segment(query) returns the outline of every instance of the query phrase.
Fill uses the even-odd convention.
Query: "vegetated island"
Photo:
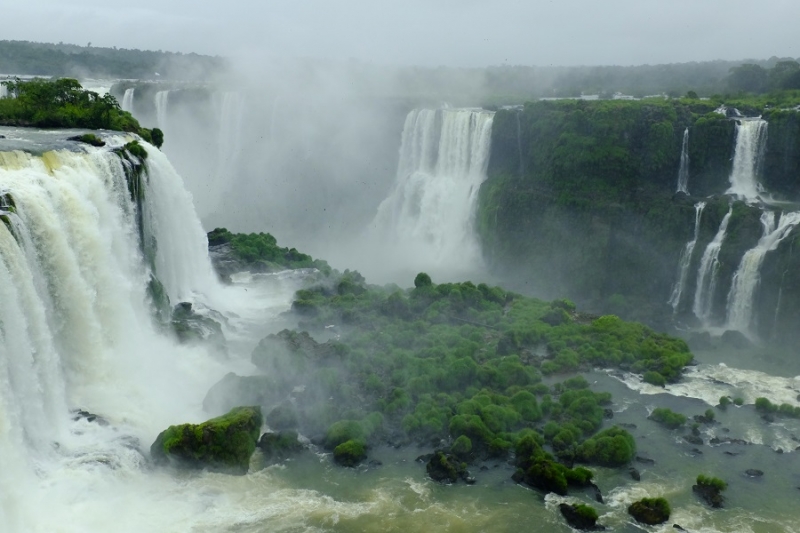
[[[358,272],[333,270],[328,267],[297,292],[290,312],[299,319],[299,327],[263,337],[252,353],[252,361],[260,372],[251,376],[228,375],[211,388],[203,403],[210,414],[220,414],[240,406],[260,406],[270,429],[258,442],[269,462],[282,459],[302,448],[297,441],[298,432],[308,437],[313,444],[331,452],[334,462],[350,468],[366,461],[375,446],[418,446],[429,451],[418,458],[430,478],[447,483],[477,482],[467,469],[486,460],[515,459],[508,473],[514,480],[547,492],[566,494],[572,490],[595,489],[591,466],[624,467],[636,456],[636,442],[627,430],[609,423],[611,394],[592,390],[585,378],[575,373],[597,367],[658,374],[658,382],[675,382],[693,358],[685,342],[613,316],[591,316],[579,312],[569,300],[547,302],[472,282],[436,284],[426,273],[417,274],[413,288],[369,285]],[[238,261],[239,268],[263,271],[265,258],[272,267],[292,267],[299,252],[280,248],[270,234],[236,235],[220,228],[208,234],[211,248],[227,244],[229,259]],[[309,266],[315,261],[303,253],[299,265]]]
[[[77,80],[69,78],[49,79],[34,78],[30,80],[15,80],[0,82],[5,86],[10,97],[0,98],[0,126],[47,128],[81,128],[97,130],[102,129],[134,133],[159,148],[163,142],[163,133],[159,128],[148,129],[142,127],[130,113],[121,109],[114,95],[108,94],[102,96],[92,91],[85,90]],[[95,140],[88,137],[82,141],[92,144],[97,144]]]

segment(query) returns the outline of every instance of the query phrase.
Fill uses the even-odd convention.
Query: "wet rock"
[[[91,422],[99,424],[101,426],[108,426],[109,422],[101,416],[88,412],[84,410],[78,409],[79,410],[72,411],[73,415],[73,422],[84,418],[87,422]]]
[[[616,425],[618,425],[624,428],[629,429],[637,429],[637,425],[632,423],[620,423]]]
[[[764,475],[764,472],[760,470],[756,469],[747,469],[745,472],[746,476],[753,478],[760,477]]]
[[[367,465],[370,468],[378,468],[384,465],[382,462],[378,460],[370,460]]]
[[[673,528],[677,530],[678,531],[688,533],[688,531],[679,525],[677,524],[673,524]]]
[[[609,408],[605,408],[604,411],[604,418],[608,419],[612,419],[614,418],[614,414],[613,410]]]
[[[194,310],[191,302],[182,302],[173,307],[170,325],[178,340],[183,343],[202,343],[210,345],[218,354],[227,356],[227,343],[220,322],[209,316],[209,309],[201,313]]]
[[[650,525],[654,525],[661,524],[669,520],[671,512],[669,503],[663,498],[645,498],[631,504],[627,509],[629,514],[638,522]]]
[[[696,435],[688,434],[690,435],[685,435],[681,438],[685,441],[690,444],[702,446],[704,442],[702,438]]]
[[[592,531],[604,530],[604,527],[596,525],[597,517],[597,512],[592,508],[588,506],[579,504],[573,505],[562,503],[559,507],[560,512],[570,526],[577,529]]]
[[[751,341],[741,332],[734,330],[726,330],[720,338],[722,345],[726,347],[741,350],[750,349],[753,345]]]
[[[636,468],[632,467],[630,467],[628,471],[632,479],[636,481],[640,481],[641,479],[640,473]]]
[[[592,483],[588,484],[593,491],[594,493],[594,499],[599,503],[604,503],[604,499],[601,492],[599,488],[596,484]]]
[[[643,464],[654,465],[655,461],[649,458],[642,457],[637,455],[635,458],[636,461],[641,463]]]
[[[440,450],[436,450],[426,465],[426,470],[428,474],[434,481],[446,483],[455,483],[460,479],[466,481],[471,477],[466,468],[467,464],[462,462],[452,454],[448,454]]]
[[[693,492],[706,501],[707,504],[714,508],[722,508],[724,501],[724,499],[719,488],[705,484],[696,484],[692,486]]]
[[[281,432],[268,432],[263,434],[258,441],[257,446],[262,452],[265,463],[270,464],[281,462],[293,456],[302,451],[305,447],[298,439],[298,434],[293,431],[283,431]]]

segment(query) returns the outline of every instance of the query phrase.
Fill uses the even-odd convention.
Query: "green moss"
[[[255,449],[263,419],[260,407],[236,407],[225,415],[207,421],[201,424],[187,424],[172,426],[158,435],[150,450],[152,459],[158,464],[172,464],[177,466],[240,474],[244,474],[248,471],[250,457]]]
[[[335,462],[343,466],[350,467],[355,467],[366,458],[366,447],[364,441],[353,439],[355,440],[348,440],[340,444],[334,448],[333,453]]]
[[[636,447],[634,438],[624,429],[617,427],[612,427],[595,435],[578,446],[576,454],[578,459],[588,463],[614,467],[622,466],[629,463],[635,455]]]
[[[671,509],[667,500],[663,498],[645,498],[631,504],[628,508],[628,513],[632,516],[639,522],[649,525],[656,525],[668,521],[671,513]]]
[[[711,476],[706,476],[701,474],[697,477],[696,481],[697,485],[711,487],[718,491],[723,491],[727,489],[727,483],[721,479]]]

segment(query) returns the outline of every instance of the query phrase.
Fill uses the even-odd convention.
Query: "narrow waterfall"
[[[726,234],[728,225],[732,212],[732,207],[721,222],[718,232],[706,248],[703,254],[698,271],[697,281],[693,304],[693,314],[706,325],[711,315],[714,293],[716,288],[719,253]]]
[[[761,187],[758,181],[759,169],[766,143],[767,133],[767,122],[761,119],[749,120],[742,120],[738,122],[736,128],[736,139],[733,166],[730,178],[730,187],[726,193],[735,195],[739,198],[748,202],[752,202],[758,200]]]
[[[376,239],[391,247],[398,261],[430,261],[424,265],[414,263],[419,268],[471,268],[480,263],[480,249],[474,234],[474,218],[480,184],[485,180],[489,154],[493,113],[474,109],[418,109],[408,113],[402,135],[396,185],[388,197],[381,203],[373,223]]]
[[[751,333],[751,327],[755,318],[753,309],[756,294],[760,280],[760,269],[766,255],[770,251],[775,250],[783,239],[788,236],[793,228],[800,223],[800,212],[783,213],[776,224],[774,211],[766,211],[760,216],[764,234],[755,247],[745,253],[741,260],[734,277],[727,301],[727,317],[726,328],[740,331],[744,333]]]
[[[199,406],[208,385],[213,361],[202,352],[175,345],[154,326],[146,294],[150,262],[141,255],[136,213],[139,208],[129,193],[124,161],[110,149],[78,146],[73,150],[44,151],[41,157],[18,151],[0,153],[0,375],[0,486],[14,488],[0,496],[0,530],[14,532],[63,530],[68,533],[95,529],[88,524],[112,524],[114,513],[125,513],[124,523],[139,521],[104,495],[129,493],[132,479],[144,479],[146,461],[140,450],[164,427],[186,417],[202,417]],[[162,153],[145,143],[148,154],[143,205],[148,238],[154,239],[155,267],[173,303],[213,292],[217,285],[207,255],[205,238],[182,182]],[[78,408],[109,417],[110,425],[91,424],[69,413]],[[118,531],[147,530],[141,523]],[[110,146],[122,146],[118,138],[104,138]],[[48,513],[42,513],[42,501],[48,502]]]
[[[693,239],[686,244],[683,250],[679,261],[677,279],[668,302],[673,307],[673,312],[677,312],[686,283],[690,266],[692,261],[693,254],[699,235],[700,222],[703,210],[706,206],[706,202],[700,202],[695,205],[695,222]]]
[[[240,94],[236,92],[224,92],[219,107],[219,121],[217,169],[215,175],[216,186],[215,188],[218,193],[224,189],[225,183],[230,183],[230,179],[236,175],[236,163],[240,155],[242,144],[242,125],[244,109],[244,102]]]
[[[689,164],[688,150],[689,134],[688,126],[684,132],[683,137],[679,171],[677,187],[677,192],[688,194]]]
[[[6,98],[8,95],[8,90],[6,86],[1,83],[0,84],[0,98]]]
[[[133,113],[133,100],[134,96],[135,88],[127,88],[124,93],[121,105],[121,110]]]
[[[168,114],[169,89],[164,91],[158,91],[155,96],[155,105],[156,109],[157,125],[161,130],[166,130],[167,126]]]

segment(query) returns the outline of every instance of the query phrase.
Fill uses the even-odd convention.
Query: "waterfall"
[[[157,127],[163,130],[166,130],[168,113],[169,90],[164,91],[158,91],[155,96],[155,102],[157,121]]]
[[[121,105],[121,110],[133,113],[133,100],[134,96],[135,88],[127,88],[124,93]]]
[[[732,207],[723,218],[717,233],[710,243],[707,246],[703,254],[698,271],[697,281],[693,304],[693,313],[706,325],[711,315],[713,302],[713,298],[716,287],[716,278],[719,264],[718,258],[732,212]]]
[[[677,312],[678,305],[680,304],[682,294],[685,288],[689,270],[692,260],[694,249],[698,240],[701,216],[706,203],[700,202],[695,205],[695,222],[693,239],[686,244],[681,254],[679,262],[677,279],[668,302],[673,307],[673,312]]]
[[[44,151],[41,156],[20,152],[0,152],[0,292],[0,485],[6,489],[0,497],[0,529],[11,532],[107,530],[113,519],[104,516],[102,527],[95,519],[114,510],[102,506],[114,503],[102,494],[120,495],[136,473],[145,471],[141,450],[160,430],[190,413],[199,418],[199,403],[210,382],[199,370],[209,368],[201,354],[175,345],[154,326],[146,295],[150,267],[140,251],[135,202],[130,197],[123,160],[109,149],[80,146],[76,151]],[[217,285],[208,259],[205,238],[181,180],[162,153],[143,142],[148,154],[143,205],[148,236],[156,242],[155,268],[173,302],[212,293]],[[69,411],[78,408],[108,415],[113,427],[75,419]],[[105,137],[110,146],[123,144]],[[41,503],[47,501],[47,513],[42,513]]]
[[[727,192],[736,196],[748,202],[752,202],[758,200],[761,187],[758,181],[758,174],[766,143],[767,133],[767,122],[761,119],[749,120],[743,120],[737,121],[736,132],[736,139],[733,166],[730,178],[730,187]]]
[[[0,98],[6,98],[8,95],[8,90],[6,86],[1,83],[0,84]]]
[[[236,166],[242,147],[242,125],[244,109],[244,101],[238,92],[225,92],[222,97],[219,113],[218,152],[214,191],[217,197],[223,192],[226,184],[230,184],[232,178],[236,176],[237,171]]]
[[[469,268],[480,263],[480,249],[474,234],[474,221],[480,184],[485,180],[489,154],[493,113],[474,109],[418,109],[410,112],[406,119],[402,135],[396,185],[391,193],[380,205],[373,224],[377,239],[397,255],[397,261],[431,261],[425,265],[414,263],[419,268]]]
[[[688,150],[689,134],[688,126],[684,132],[683,137],[681,153],[677,188],[677,192],[688,194],[689,164]]]
[[[780,243],[800,221],[800,212],[783,213],[776,225],[774,211],[764,211],[761,217],[763,235],[755,247],[747,251],[742,258],[733,278],[732,285],[727,300],[727,317],[726,328],[740,331],[747,334],[751,333],[751,329],[754,319],[753,309],[756,295],[760,280],[760,268],[767,253],[777,248]]]

